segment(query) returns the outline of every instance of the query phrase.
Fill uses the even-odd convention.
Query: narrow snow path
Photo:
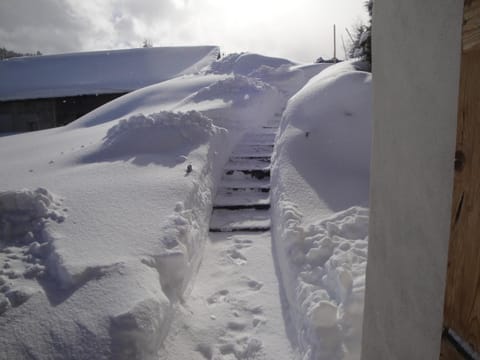
[[[169,334],[164,344],[165,350],[159,359],[263,359],[290,360],[295,358],[286,334],[279,294],[279,285],[276,277],[271,250],[271,240],[269,231],[261,233],[212,233],[205,249],[204,258],[191,295],[183,306],[179,308]]]
[[[224,174],[214,204],[209,240],[204,250],[203,260],[191,295],[184,304],[179,307],[169,334],[164,343],[164,350],[160,356],[160,360],[187,359],[210,359],[215,360],[238,359],[260,359],[291,360],[297,358],[287,336],[282,310],[280,290],[272,255],[270,228],[270,200],[269,191],[270,163],[276,129],[263,128],[254,133],[247,134],[226,165]]]

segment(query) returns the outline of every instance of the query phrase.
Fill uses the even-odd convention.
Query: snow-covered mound
[[[121,120],[107,131],[102,145],[89,153],[86,157],[87,162],[123,160],[133,157],[138,158],[145,155],[154,155],[157,161],[162,160],[162,154],[168,154],[169,165],[184,162],[188,157],[189,153],[200,145],[207,142],[214,134],[215,129],[211,120],[197,112],[175,113],[165,111],[148,115],[139,114]]]
[[[148,114],[165,110],[170,110],[182,100],[197,91],[217,81],[224,79],[228,75],[212,75],[198,74],[196,75],[187,75],[178,77],[139,89],[107,103],[69,124],[68,127],[76,128],[92,126],[118,119],[136,113],[142,112]]]
[[[312,77],[328,66],[324,64],[296,65],[287,60],[275,58],[254,54],[231,54],[212,63],[205,73],[182,76],[134,91],[112,101],[85,115],[67,126],[74,128],[93,126],[139,112],[150,113],[166,110],[187,111],[191,109],[206,111],[214,109],[222,126],[227,127],[236,120],[222,122],[221,118],[232,118],[231,110],[227,110],[228,114],[222,113],[219,109],[233,109],[237,110],[248,109],[251,114],[241,114],[235,118],[248,116],[261,122],[270,110],[277,107],[278,101],[285,102],[289,96],[297,91]],[[209,116],[216,116],[211,112]],[[281,116],[279,111],[276,116]]]
[[[368,218],[368,182],[370,150],[371,106],[371,74],[355,71],[349,62],[332,66],[315,76],[296,94],[290,99],[284,112],[275,152],[272,173],[272,230],[279,269],[287,300],[289,313],[297,332],[298,342],[305,359],[359,359],[362,322],[364,280],[367,252]]]
[[[284,97],[277,89],[261,81],[234,75],[198,74],[183,76],[127,94],[62,128],[0,138],[2,170],[0,188],[3,193],[0,209],[2,235],[0,249],[0,310],[0,347],[5,358],[25,358],[33,354],[41,360],[54,357],[85,359],[97,358],[138,359],[155,358],[170,325],[176,305],[188,294],[202,257],[202,250],[207,237],[213,194],[230,151],[244,132],[264,122],[276,120],[284,105]]]
[[[284,59],[270,57],[249,53],[242,53],[240,54],[231,54],[211,64],[207,73],[218,74],[233,74],[246,76],[260,80],[274,86],[288,97],[297,91],[312,77],[330,65],[328,64],[318,64],[298,65]]]
[[[291,320],[298,335],[293,343],[298,344],[305,359],[339,359],[345,354],[358,358],[367,240],[367,207],[370,110],[370,75],[354,71],[351,65],[297,65],[285,60],[253,54],[236,54],[211,62],[217,48],[196,49],[197,61],[190,56],[178,62],[179,71],[170,69],[169,76],[184,75],[129,93],[61,128],[0,138],[0,327],[0,358],[157,359],[175,313],[188,296],[201,263],[208,232],[213,197],[230,153],[244,135],[248,138],[255,127],[269,126],[258,139],[273,141],[270,127],[282,122],[273,164],[271,197],[275,260],[287,302],[285,320]],[[245,327],[266,332],[261,308],[253,307],[253,326],[229,319],[246,307],[241,298],[234,313],[225,313],[230,339],[227,347],[218,347],[221,356],[252,357],[270,356],[265,352],[272,344],[238,336]],[[236,265],[256,270],[239,257],[248,245],[261,263],[271,243],[264,243],[258,252],[254,240],[240,239],[230,257]],[[197,356],[213,357],[211,345],[192,349]],[[258,292],[262,283],[241,278],[241,283]],[[274,274],[263,287],[276,297]],[[212,263],[212,275],[221,272],[225,264]],[[123,67],[126,75],[138,70],[136,64]],[[210,70],[190,75],[208,62]],[[204,320],[215,328],[214,319],[208,313]],[[286,105],[292,93],[299,91]]]
[[[123,93],[166,80],[185,74],[192,74],[211,64],[217,57],[219,53],[218,47],[212,46],[199,46],[195,47],[160,47],[90,52],[17,58],[10,59],[0,62],[0,101],[10,100],[111,93]]]
[[[340,71],[346,64],[337,66],[341,69],[329,68],[311,80],[305,87],[291,98],[284,114],[285,121],[281,125],[283,130],[288,126],[299,131],[295,134],[297,146],[301,147],[300,151],[310,150],[320,155],[311,159],[311,163],[306,165],[312,169],[317,164],[342,171],[369,171],[371,124],[371,99],[364,97],[371,87],[371,75],[360,71]],[[278,150],[282,151],[285,142],[280,141]],[[289,136],[285,134],[283,138]]]
[[[212,63],[209,68],[209,72],[216,74],[228,74],[233,73],[246,76],[260,67],[265,66],[276,68],[285,65],[292,65],[295,64],[285,59],[264,56],[262,55],[250,53],[237,53],[233,54],[230,54],[219,61]]]
[[[176,105],[174,109],[180,111],[187,111],[191,109],[198,109],[202,111],[214,120],[215,124],[237,132],[247,127],[252,127],[259,126],[263,123],[272,122],[278,122],[278,117],[281,110],[284,105],[285,99],[283,95],[277,89],[262,81],[240,75],[231,75],[199,90]],[[244,119],[248,119],[248,125],[246,124]]]
[[[186,292],[199,264],[208,226],[214,179],[220,173],[216,168],[224,160],[215,154],[227,141],[226,131],[215,126],[210,119],[196,112],[182,114],[163,112],[146,116],[134,115],[117,122],[87,128],[52,130],[2,139],[2,146],[15,153],[33,153],[32,149],[41,149],[37,156],[26,159],[17,169],[10,159],[2,157],[2,162],[12,171],[2,175],[2,190],[19,186],[29,188],[40,183],[62,195],[63,203],[46,189],[1,192],[0,200],[1,230],[0,259],[2,263],[0,293],[0,325],[2,353],[8,358],[22,358],[33,352],[38,357],[96,358],[104,356],[121,359],[154,357],[167,331],[173,315],[173,306]],[[32,175],[20,177],[21,172]]]

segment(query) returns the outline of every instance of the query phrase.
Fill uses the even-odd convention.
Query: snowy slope
[[[133,92],[99,108],[65,127],[0,138],[0,160],[3,169],[0,180],[0,358],[90,358],[145,359],[155,358],[168,331],[177,303],[188,296],[201,260],[207,233],[212,201],[222,166],[244,132],[263,123],[278,120],[291,89],[286,81],[279,87],[272,85],[273,80],[246,76],[230,70],[183,76]],[[273,73],[278,61],[252,54],[234,55],[243,58],[253,72],[267,65]],[[291,69],[306,82],[312,74],[305,74]],[[281,74],[290,72],[286,67]],[[192,172],[186,170],[192,164]]]
[[[0,138],[0,359],[26,358],[119,359],[176,359],[186,355],[196,339],[229,341],[220,345],[220,358],[288,358],[291,349],[277,329],[284,328],[298,332],[290,335],[305,359],[358,358],[367,234],[367,207],[370,111],[370,75],[354,71],[349,63],[327,67],[322,64],[300,65],[281,59],[246,53],[229,55],[200,72],[190,67],[198,62],[171,64],[162,70],[170,80],[138,89],[97,109],[65,127]],[[213,200],[225,162],[240,139],[264,124],[281,124],[272,171],[272,245],[267,235],[257,236],[258,245],[241,235],[222,242],[207,234]],[[218,314],[226,317],[215,322],[204,311],[203,297],[216,295]],[[204,343],[194,351],[197,357],[208,357],[215,344]],[[225,331],[217,324],[237,314],[250,320],[229,322]],[[209,64],[214,49],[203,48],[197,55]],[[255,336],[240,337],[241,328],[265,337],[262,347]],[[279,277],[263,270],[274,263]],[[196,290],[187,308],[183,308],[194,285]],[[262,305],[262,312],[245,305],[249,302]],[[168,337],[173,322],[173,333],[182,332],[177,338]],[[169,340],[167,351],[161,347],[165,338]],[[199,311],[190,317],[185,309]],[[229,296],[220,288],[229,285]]]
[[[367,256],[368,214],[368,196],[371,119],[371,74],[353,70],[352,64],[347,62],[332,66],[315,76],[297,93],[289,101],[282,118],[272,171],[272,198],[273,210],[272,219],[274,243],[289,314],[297,331],[299,347],[305,359],[359,359],[362,321],[365,265]]]
[[[185,74],[191,74],[196,73],[212,63],[217,57],[219,53],[218,47],[212,46],[200,46],[196,47],[161,47],[103,51],[15,58],[6,60],[0,62],[0,101],[26,99],[112,93],[124,93]]]

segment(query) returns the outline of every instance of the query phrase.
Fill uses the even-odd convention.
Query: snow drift
[[[272,219],[274,243],[278,266],[286,296],[286,308],[292,320],[297,333],[297,340],[304,359],[358,359],[360,355],[364,283],[364,277],[367,255],[368,215],[368,183],[370,148],[371,97],[370,92],[371,74],[355,71],[349,62],[329,67],[314,77],[298,92],[289,101],[283,115],[272,168]]]
[[[197,57],[188,57],[176,64],[176,54],[161,72],[175,78],[137,90],[106,104],[65,127],[0,138],[2,171],[0,191],[0,358],[155,359],[170,328],[176,306],[188,296],[202,259],[214,194],[224,165],[240,138],[254,127],[282,122],[272,173],[273,233],[277,264],[289,306],[288,313],[299,335],[296,341],[307,359],[339,358],[344,354],[354,354],[359,335],[363,289],[363,270],[366,253],[366,205],[369,109],[370,76],[352,70],[348,65],[298,65],[286,60],[251,54],[234,54],[212,63],[216,48],[193,49]],[[147,84],[128,75],[137,70],[136,65],[126,64],[128,84],[131,89]],[[196,73],[205,64],[211,64],[207,71]],[[108,80],[99,76],[101,83],[110,87]],[[24,58],[7,66],[20,66]],[[282,118],[287,100],[300,89],[289,102]],[[44,91],[34,86],[35,94]],[[7,90],[9,96],[16,96],[14,91]],[[83,86],[79,80],[77,90]]]
[[[201,259],[201,248],[206,238],[217,157],[215,153],[226,141],[226,131],[213,125],[211,120],[196,112],[182,114],[163,112],[146,116],[134,115],[113,125],[85,129],[76,140],[88,133],[104,134],[97,143],[70,154],[61,169],[46,171],[36,177],[65,195],[62,203],[47,190],[4,191],[0,197],[2,228],[0,259],[9,265],[2,272],[0,329],[11,329],[2,333],[2,349],[7,358],[25,357],[32,350],[38,355],[40,345],[48,354],[61,353],[64,358],[98,358],[103,353],[118,359],[153,358],[167,332],[173,313],[173,304],[184,295]],[[175,196],[162,204],[152,193],[156,188],[170,191]],[[46,131],[60,148],[67,147],[61,131]],[[67,184],[55,185],[59,172],[72,171]],[[137,166],[150,167],[154,170],[134,175]],[[53,324],[46,333],[40,327],[47,323]],[[193,166],[193,171],[186,176],[187,163]],[[52,157],[53,146],[43,150]],[[58,341],[62,344],[62,350],[52,348]],[[87,189],[81,185],[84,179],[89,179]],[[161,179],[151,176],[156,172],[167,179]],[[15,338],[16,331],[26,335],[22,338]],[[91,347],[84,347],[83,341],[88,341]],[[121,203],[132,203],[128,209]],[[33,325],[27,318],[36,319]],[[98,166],[106,161],[101,171]],[[82,327],[88,332],[82,335]]]
[[[0,345],[3,358],[25,358],[32,354],[41,359],[54,357],[84,359],[98,358],[137,359],[155,358],[172,321],[175,305],[188,295],[202,257],[203,245],[207,237],[213,194],[222,168],[235,144],[247,130],[280,115],[285,99],[281,92],[267,83],[237,74],[199,74],[180,77],[127,94],[62,128],[0,138],[0,160],[6,171],[2,172],[0,186],[5,204],[0,211],[2,218],[0,297]],[[41,222],[41,227],[33,227],[35,222]],[[22,200],[26,196],[32,203]]]

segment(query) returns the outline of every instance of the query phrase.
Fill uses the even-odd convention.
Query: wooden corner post
[[[452,205],[449,249],[444,309],[444,319],[440,359],[479,359],[480,349],[480,0],[464,0],[461,59],[457,133],[455,159],[455,169]]]

